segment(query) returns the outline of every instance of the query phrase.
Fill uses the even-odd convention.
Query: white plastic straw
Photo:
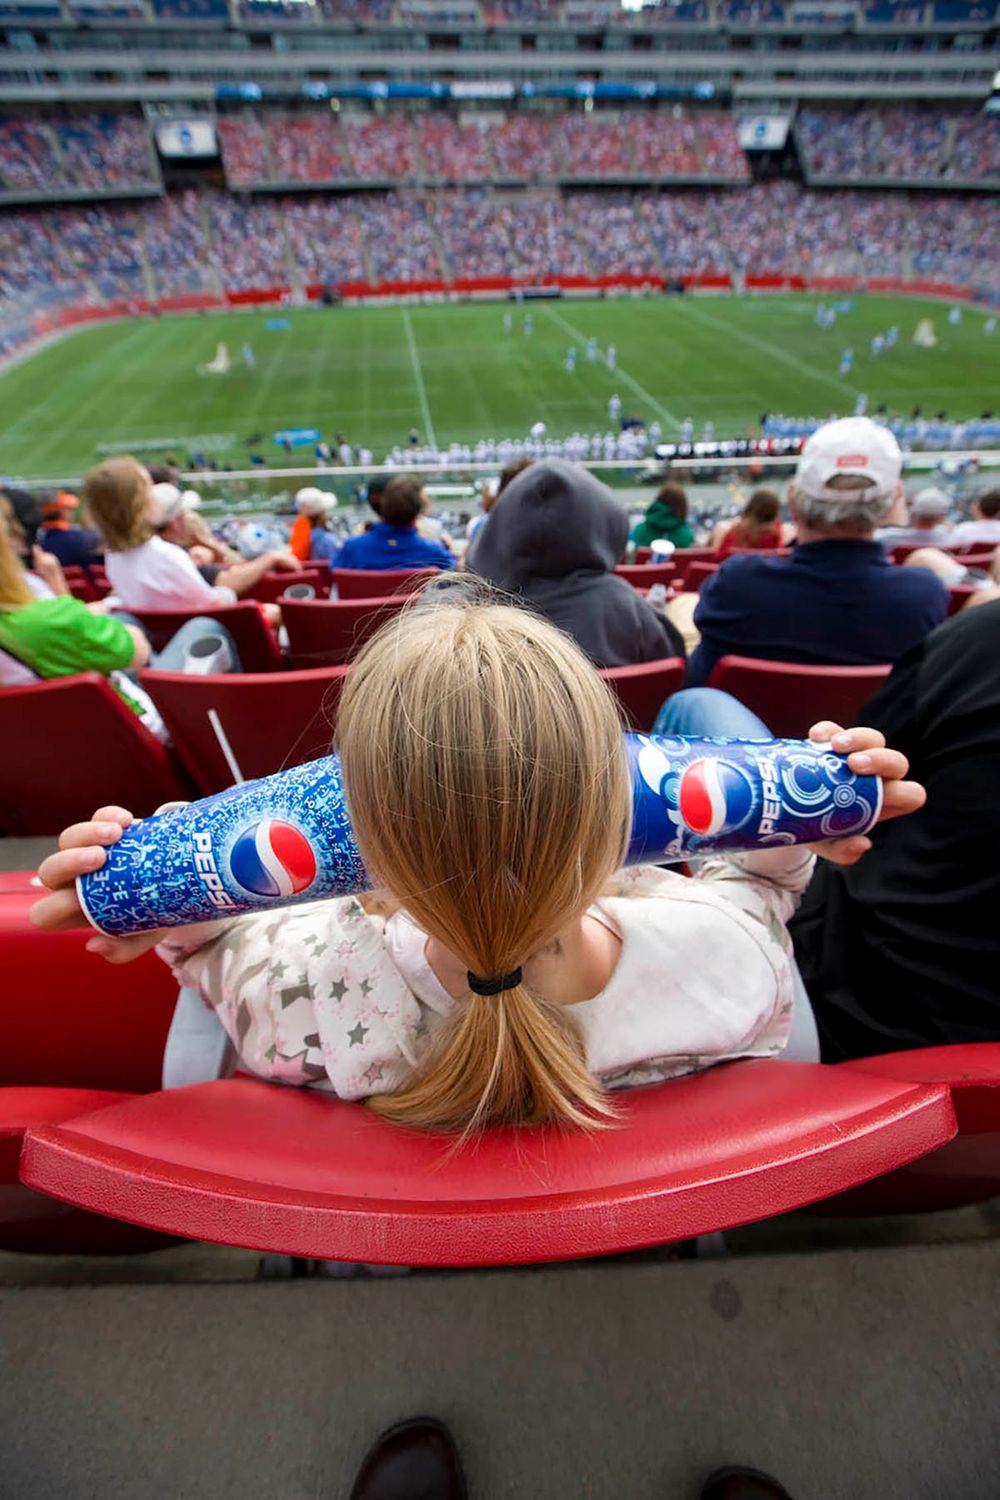
[[[243,784],[245,780],[228,739],[222,727],[218,714],[215,709],[209,709],[208,717],[235,784]]]

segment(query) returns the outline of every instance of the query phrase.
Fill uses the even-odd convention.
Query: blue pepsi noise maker
[[[369,883],[347,814],[339,758],[332,755],[133,823],[107,852],[103,868],[76,881],[81,906],[91,924],[106,935],[118,936],[361,892]],[[625,738],[633,789],[633,825],[626,863],[672,863],[694,857],[834,839],[865,832],[878,820],[882,804],[881,779],[856,775],[830,747],[803,741],[700,739],[629,734]]]

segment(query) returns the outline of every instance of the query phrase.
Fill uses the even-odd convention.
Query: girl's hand
[[[886,748],[884,736],[876,729],[859,727],[846,730],[831,721],[822,721],[811,728],[808,739],[818,742],[830,742],[835,753],[846,753],[850,769],[860,775],[875,775],[883,780],[883,804],[879,822],[918,811],[926,801],[925,788],[917,782],[904,780],[909,768],[908,760],[900,752]],[[810,846],[818,856],[843,865],[854,865],[873,845],[868,835],[857,834],[836,840],[818,842]]]
[[[76,877],[101,869],[105,861],[105,848],[116,843],[133,820],[132,813],[119,807],[109,806],[98,810],[91,821],[72,825],[59,836],[59,853],[51,855],[42,862],[38,872],[41,881],[52,893],[31,907],[30,918],[34,925],[45,930],[58,931],[90,926],[79,904],[75,886]],[[95,932],[86,945],[87,949],[115,963],[129,962],[152,948],[160,939],[161,932],[146,933],[119,939],[111,938]]]

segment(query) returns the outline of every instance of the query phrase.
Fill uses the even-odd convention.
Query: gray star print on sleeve
[[[329,992],[330,998],[338,1002],[342,1001],[347,989],[347,985],[339,979],[331,985]]]
[[[363,1044],[365,1037],[370,1029],[364,1025],[359,1021],[356,1026],[348,1031],[351,1047]]]

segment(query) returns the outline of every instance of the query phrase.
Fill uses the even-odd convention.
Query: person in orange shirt
[[[291,531],[289,546],[295,557],[302,563],[325,560],[334,563],[340,551],[339,545],[326,526],[327,509],[336,504],[335,497],[314,486],[301,488],[296,494],[295,503],[299,513]]]

